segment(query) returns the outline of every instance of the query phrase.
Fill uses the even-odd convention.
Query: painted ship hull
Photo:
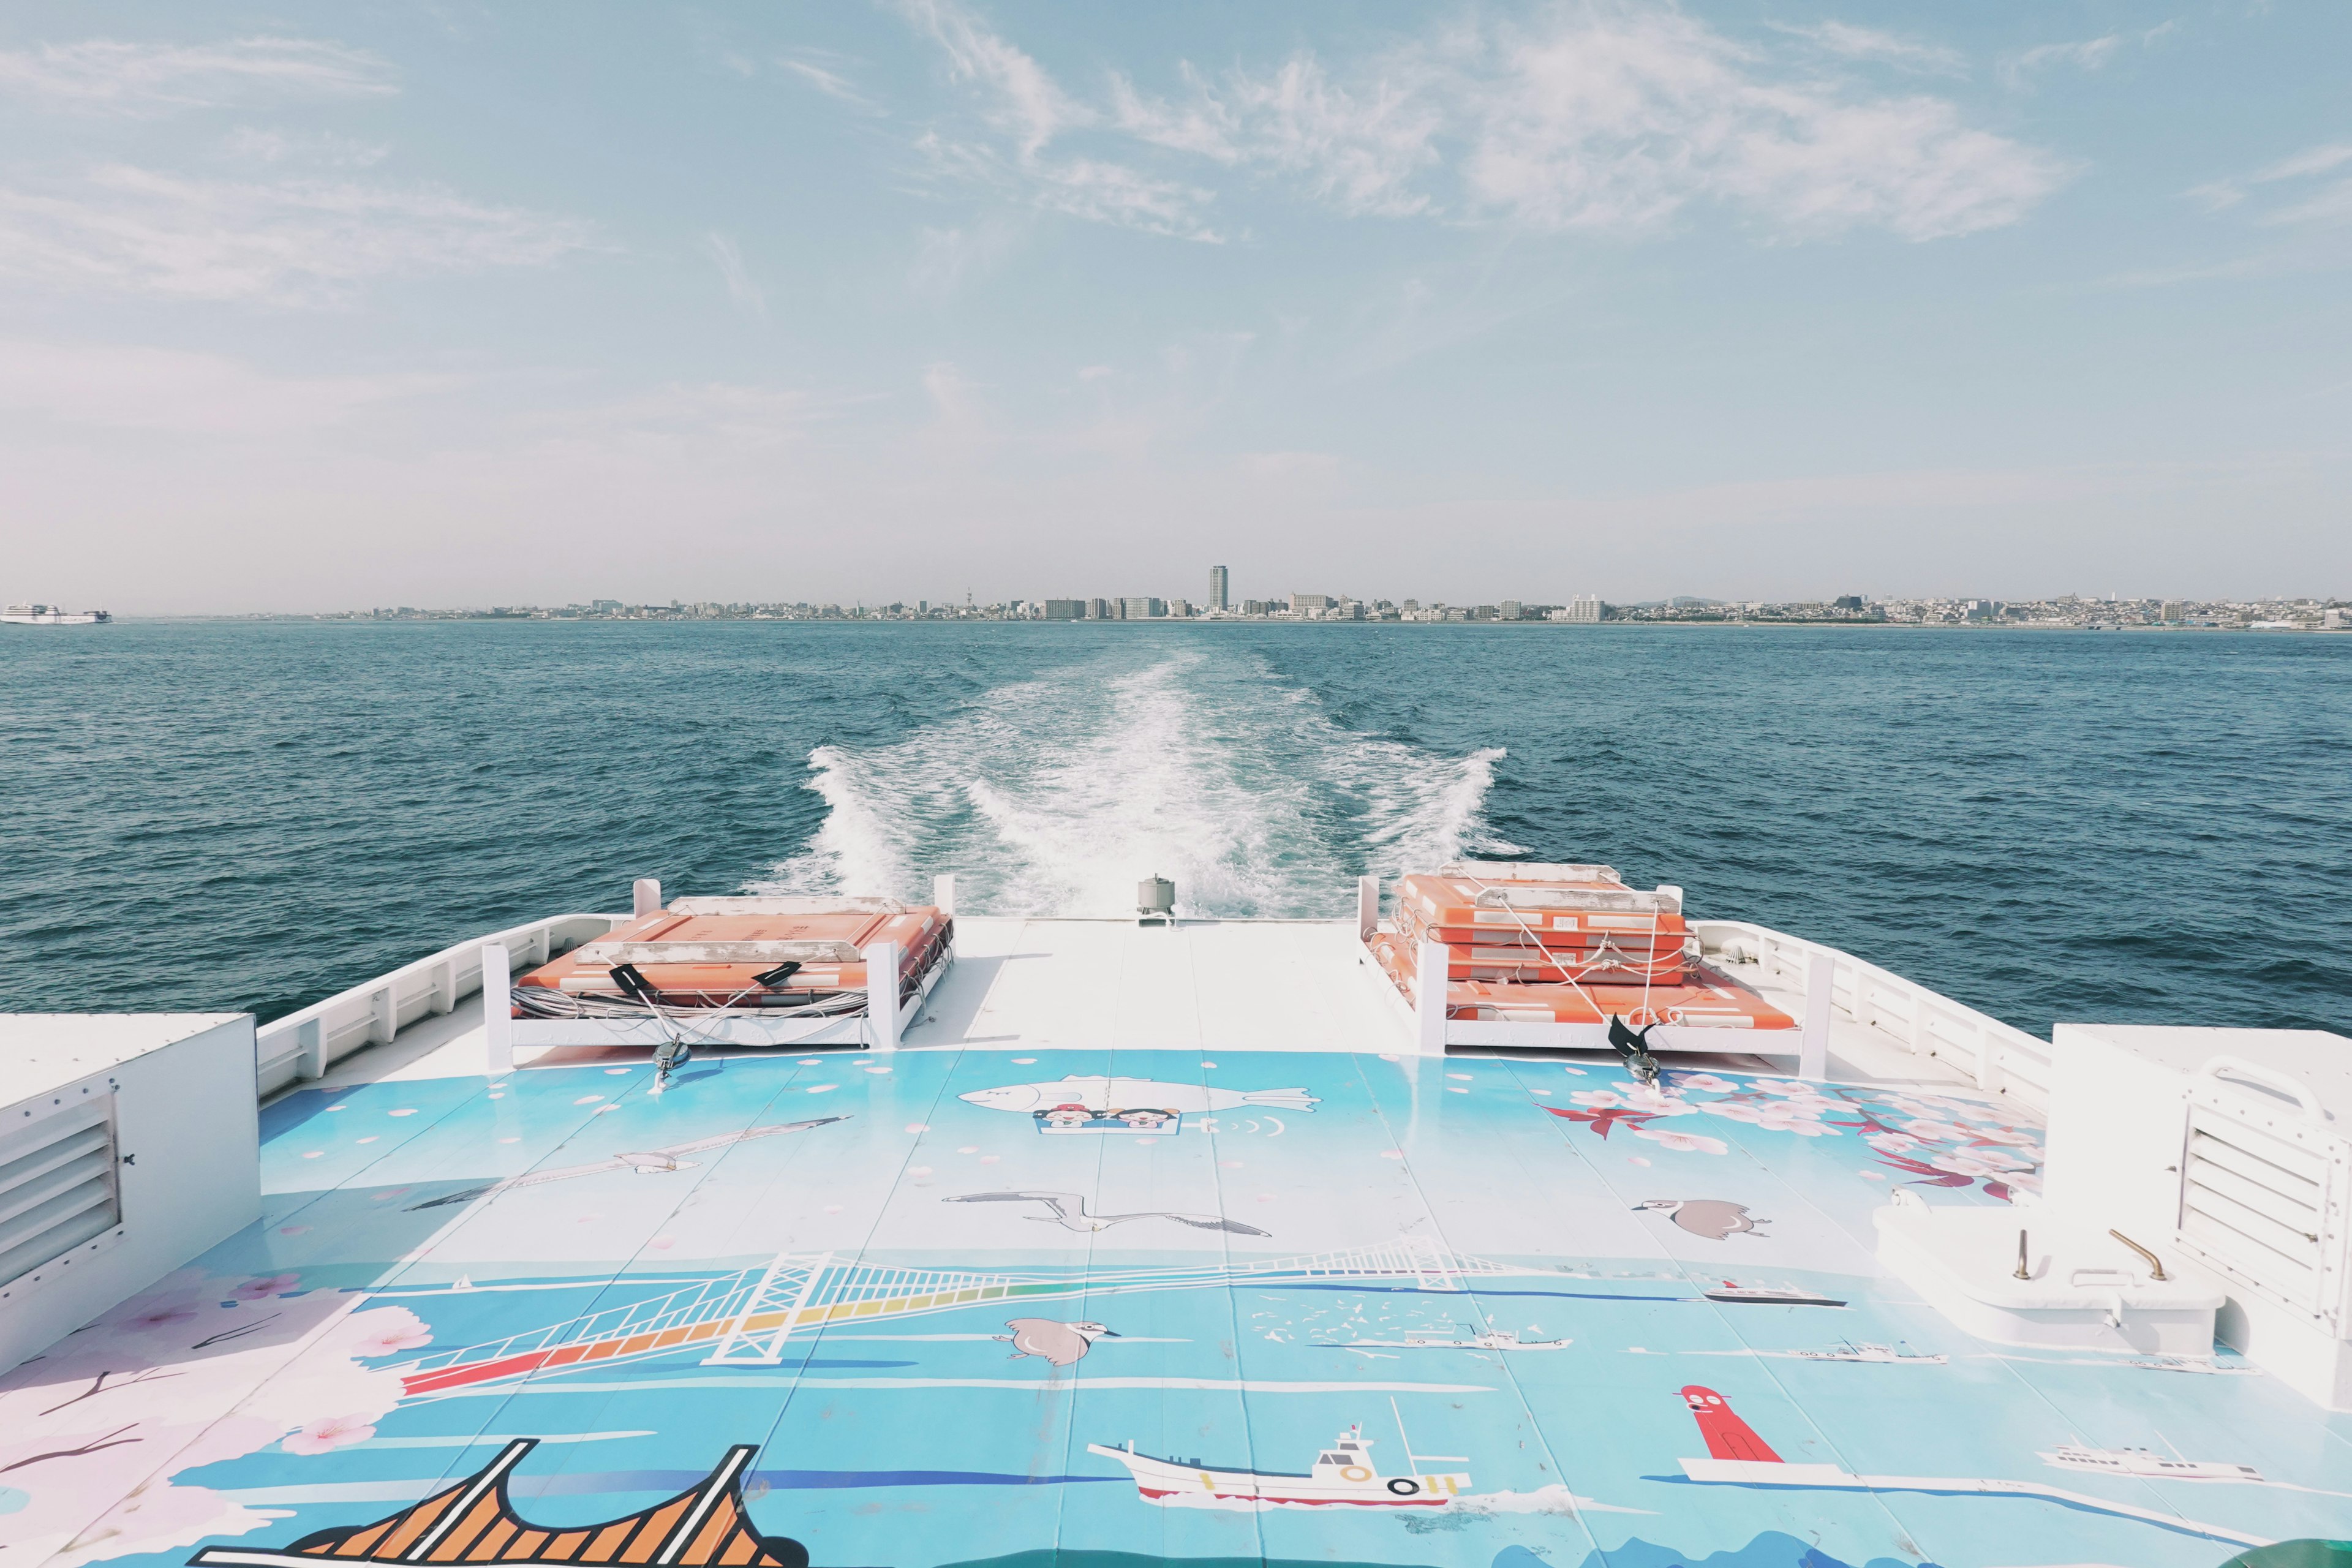
[[[1199,1500],[1245,1507],[1286,1506],[1431,1509],[1448,1507],[1472,1487],[1466,1472],[1381,1478],[1368,1466],[1349,1467],[1359,1476],[1319,1466],[1316,1474],[1297,1475],[1224,1470],[1139,1454],[1129,1448],[1089,1444],[1088,1453],[1118,1460],[1128,1468],[1143,1499],[1157,1503]]]

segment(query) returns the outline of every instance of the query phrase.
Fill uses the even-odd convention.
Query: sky
[[[294,8],[21,0],[0,12],[0,596],[157,614],[669,599],[872,601],[1206,593],[1211,563],[1229,565],[1235,597],[1315,592],[1467,601],[1720,596],[2352,594],[2352,9],[2327,4],[2213,3],[1233,4],[331,5]]]

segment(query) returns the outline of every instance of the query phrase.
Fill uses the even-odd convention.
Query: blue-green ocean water
[[[1198,913],[1344,915],[1357,874],[1393,875],[1465,851],[1611,862],[1634,881],[1682,883],[1695,914],[1749,919],[1842,946],[2037,1032],[2056,1019],[2352,1026],[2352,637],[1762,628],[561,623],[153,623],[12,631],[0,644],[0,997],[8,1009],[251,1008],[269,1017],[462,937],[560,910],[625,908],[630,878],[656,874],[674,891],[841,888],[921,893],[934,871],[957,871],[967,912],[1119,912],[1141,875],[1166,873]]]

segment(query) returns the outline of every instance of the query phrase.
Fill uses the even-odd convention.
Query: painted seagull
[[[1092,1321],[1065,1321],[1034,1318],[1020,1318],[1006,1322],[1013,1333],[992,1337],[1016,1346],[1012,1360],[1033,1356],[1047,1360],[1055,1368],[1067,1366],[1085,1357],[1097,1337],[1121,1337],[1100,1323]]]
[[[1089,1215],[1084,1196],[1074,1193],[1007,1191],[954,1195],[941,1200],[948,1203],[1031,1202],[1044,1204],[1051,1214],[1024,1215],[1027,1220],[1058,1224],[1077,1233],[1098,1232],[1133,1220],[1165,1219],[1203,1229],[1264,1237],[1272,1233],[1217,1215],[1160,1211],[1114,1215]]]
[[[845,1116],[833,1116],[789,1123],[770,1125],[719,1134],[656,1150],[617,1152],[607,1159],[589,1163],[532,1172],[408,1205],[408,1212],[463,1203],[518,1188],[622,1170],[632,1170],[640,1174],[664,1174],[696,1168],[698,1163],[685,1156],[756,1139],[803,1131],[848,1119]]]
[[[1770,1221],[1752,1215],[1745,1205],[1725,1200],[1706,1199],[1659,1199],[1645,1200],[1633,1206],[1635,1212],[1654,1211],[1667,1213],[1678,1227],[1706,1239],[1721,1241],[1735,1234],[1751,1233],[1762,1237],[1761,1226]]]

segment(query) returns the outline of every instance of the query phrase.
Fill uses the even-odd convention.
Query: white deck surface
[[[1415,1047],[1407,1013],[1346,921],[1187,921],[1166,926],[1108,920],[959,917],[957,962],[904,1040],[904,1049],[1148,1048],[1411,1053]],[[403,1030],[393,1043],[367,1048],[334,1065],[328,1084],[481,1075],[488,1066],[478,996]],[[1913,1054],[1884,1037],[1840,1016],[1832,1022],[1830,1077],[1838,1081],[1963,1085],[1968,1076],[1948,1061]],[[565,1047],[517,1051],[521,1067],[638,1058],[643,1047]],[[1671,1065],[1790,1070],[1785,1056],[1767,1061],[1734,1049],[1718,1056],[1677,1053]],[[1791,1016],[1802,1015],[1802,996],[1741,969],[1738,976]],[[1455,1047],[1456,1058],[1501,1055],[1483,1047]],[[845,1047],[784,1047],[803,1056]],[[1609,1059],[1601,1053],[1554,1053],[1580,1059]]]

